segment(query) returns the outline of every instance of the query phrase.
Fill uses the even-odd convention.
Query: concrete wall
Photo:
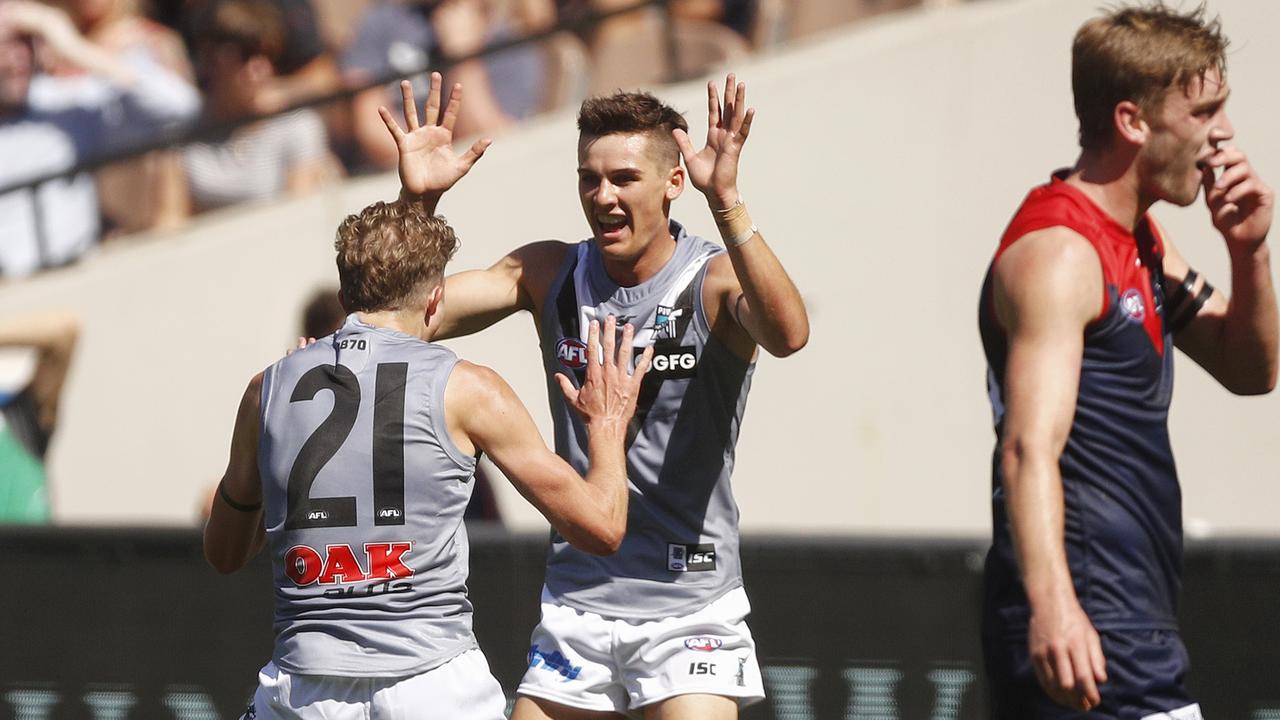
[[[1096,0],[987,1],[881,19],[739,67],[759,116],[744,157],[742,188],[756,220],[805,294],[814,321],[811,345],[792,359],[762,358],[739,449],[735,482],[745,529],[978,535],[988,529],[989,458],[992,442],[975,308],[979,285],[999,233],[1028,187],[1076,157],[1069,87],[1069,42],[1077,26],[1095,11]],[[223,467],[236,403],[249,376],[279,356],[294,334],[303,295],[333,278],[331,232],[344,214],[397,191],[393,175],[355,181],[299,201],[209,216],[181,234],[112,247],[74,268],[0,288],[2,311],[57,305],[76,307],[86,324],[51,461],[57,517],[61,522],[188,522]],[[1184,481],[1187,519],[1193,532],[1277,533],[1280,397],[1231,398],[1184,357],[1171,426]],[[464,239],[454,269],[484,266],[519,243],[542,238],[578,239],[586,230],[575,195],[573,118],[563,113],[503,138],[441,207]],[[1280,23],[1280,2],[1214,0],[1234,41],[1229,68],[1238,141],[1272,183],[1280,182],[1280,107],[1269,74],[1280,65],[1280,47],[1270,41]],[[546,429],[544,394],[531,322],[518,316],[475,338],[452,343],[465,357],[494,366],[510,380]],[[1160,207],[1157,214],[1194,264],[1225,287],[1229,280],[1225,253],[1201,204],[1184,210]],[[705,122],[702,84],[696,81],[661,93],[689,113],[697,135]],[[701,199],[688,194],[673,212],[704,235],[715,231]],[[538,527],[541,519],[505,486],[499,500],[516,527]]]

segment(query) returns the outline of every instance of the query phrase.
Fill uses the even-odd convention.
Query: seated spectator
[[[340,174],[338,163],[329,151],[324,123],[314,110],[301,109],[241,126],[222,138],[190,144],[182,152],[193,203],[199,209],[211,209],[243,201],[264,199],[308,191]],[[197,48],[197,60],[205,77],[207,110],[212,121],[227,122],[278,110],[275,66],[282,52],[284,27],[274,5],[263,0],[223,0],[213,11],[211,23]]]
[[[279,50],[274,65],[275,72],[271,80],[259,93],[260,110],[265,113],[275,112],[339,90],[341,83],[334,58],[328,51],[311,0],[260,0],[273,11],[281,30]],[[190,48],[197,48],[214,24],[223,0],[169,0],[156,3],[162,19],[178,28]],[[203,78],[206,70],[197,64],[197,76]]]
[[[96,175],[100,208],[108,224],[108,233],[130,233],[153,229],[167,229],[182,225],[188,213],[187,195],[180,157],[175,150],[162,150],[100,169]],[[118,56],[133,52],[146,53],[150,59],[194,85],[194,75],[185,43],[177,32],[139,15],[138,0],[59,0],[76,26],[86,38]],[[51,70],[54,75],[69,76],[83,74],[83,70],[63,63]]]
[[[49,312],[0,322],[0,348],[31,348],[38,354],[31,380],[15,393],[0,392],[0,523],[48,523],[50,516],[44,458],[57,421],[57,408],[78,336],[78,322],[72,314],[61,312]]]
[[[546,23],[545,16],[521,7],[519,18],[533,18],[528,23],[504,22],[488,3],[494,0],[409,0],[402,3],[391,2],[372,7],[364,17],[353,42],[341,59],[342,74],[349,86],[360,87],[387,76],[408,77],[415,83],[415,98],[428,96],[426,69],[433,52],[447,59],[463,58],[481,51],[487,43],[507,39]],[[545,59],[538,45],[528,43],[479,59],[453,64],[446,74],[446,84],[463,83],[467,95],[454,129],[457,137],[494,135],[535,112],[542,97]],[[352,104],[355,138],[367,163],[378,169],[395,168],[398,154],[377,112],[378,106],[396,107],[401,104],[399,87],[393,84],[368,89],[356,95]],[[538,0],[521,0],[527,4]]]
[[[199,112],[199,94],[180,77],[155,63],[146,53],[127,52],[117,57],[83,37],[63,11],[27,0],[0,0],[0,159],[0,187],[7,187],[51,173],[67,170],[102,153],[154,139],[165,132],[176,132]],[[92,176],[81,174],[0,195],[0,275],[24,276],[40,268],[72,263],[95,244],[99,235],[99,210]],[[36,43],[60,62],[87,70],[84,76],[60,78],[39,71],[36,66]]]

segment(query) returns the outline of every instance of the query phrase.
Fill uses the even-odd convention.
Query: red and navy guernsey
[[[1069,436],[1059,462],[1064,494],[1066,555],[1076,594],[1097,629],[1176,629],[1176,608],[1181,579],[1182,553],[1181,494],[1168,434],[1167,419],[1173,384],[1172,335],[1166,330],[1162,270],[1163,244],[1159,229],[1148,213],[1131,233],[1057,173],[1051,183],[1032,189],[1006,230],[991,266],[1019,237],[1057,225],[1071,229],[1089,241],[1097,252],[1104,277],[1103,311],[1086,328],[1076,409]],[[988,365],[988,386],[997,439],[992,461],[993,544],[985,564],[985,621],[989,633],[1025,635],[1029,609],[1018,569],[1005,502],[1000,458],[1004,432],[1003,394],[1007,359],[1007,338],[993,311],[992,274],[989,268],[980,301],[979,324]]]

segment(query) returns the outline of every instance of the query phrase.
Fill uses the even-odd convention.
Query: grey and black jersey
[[[399,676],[424,672],[475,646],[471,623],[472,607],[467,597],[468,545],[463,515],[471,492],[475,458],[462,453],[448,436],[444,406],[445,385],[458,359],[450,350],[392,330],[365,324],[352,314],[338,332],[275,363],[264,375],[258,461],[263,485],[265,522],[273,567],[275,601],[273,662],[293,673],[366,677]]]
[[[730,486],[735,447],[755,364],[736,356],[711,333],[702,303],[702,288],[708,261],[724,249],[671,223],[676,252],[653,278],[633,287],[621,287],[607,276],[596,243],[587,240],[571,248],[546,298],[539,330],[558,453],[584,475],[588,465],[587,436],[580,418],[567,406],[553,376],[562,372],[581,382],[586,364],[586,343],[589,321],[612,315],[636,327],[636,354],[651,344],[655,349],[652,369],[643,382],[628,436],[626,454],[630,496],[627,531],[619,552],[606,558],[579,551],[553,532],[546,576],[548,592],[569,606],[615,618],[655,619],[687,613],[702,607],[741,584],[737,509]]]

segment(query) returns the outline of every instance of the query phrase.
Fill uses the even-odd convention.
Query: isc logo
[[[364,564],[360,562],[351,546],[346,544],[328,545],[322,553],[314,548],[304,545],[294,546],[286,552],[284,560],[284,572],[288,578],[300,587],[317,583],[324,585],[413,577],[415,571],[404,563],[404,558],[412,548],[412,542],[395,542],[391,543],[368,543],[363,546]]]
[[[556,355],[559,362],[566,367],[576,370],[585,368],[587,364],[587,345],[576,338],[566,338],[559,339],[556,349]]]

